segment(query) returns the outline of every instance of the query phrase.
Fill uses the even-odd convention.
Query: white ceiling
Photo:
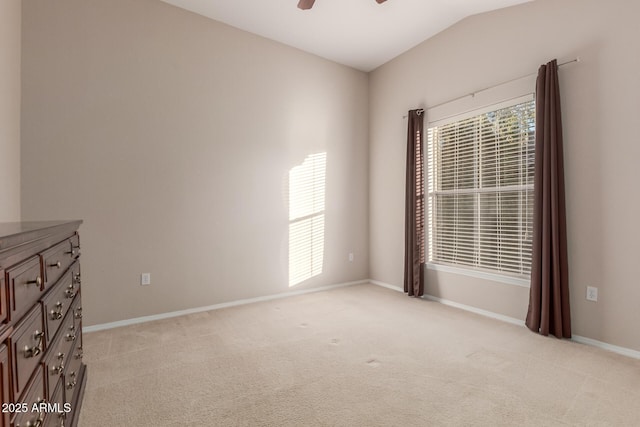
[[[475,14],[523,3],[531,0],[389,0],[379,5],[373,0],[316,0],[313,9],[304,11],[297,8],[298,0],[163,0],[163,1],[236,27],[360,70],[370,71],[466,17]]]

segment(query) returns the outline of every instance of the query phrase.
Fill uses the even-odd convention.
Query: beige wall
[[[636,269],[640,252],[640,228],[635,224],[640,216],[640,200],[637,195],[640,172],[637,162],[640,151],[635,125],[640,107],[640,58],[634,46],[640,38],[636,17],[640,15],[640,3],[628,0],[605,2],[594,0],[538,0],[527,4],[469,18],[377,69],[370,76],[370,254],[371,278],[402,287],[404,176],[406,122],[401,119],[408,109],[434,105],[480,89],[537,71],[539,65],[557,57],[561,61],[580,57],[582,62],[561,68],[560,75],[564,121],[571,296],[573,328],[575,334],[640,351],[640,335],[636,332],[640,321],[640,292]],[[429,270],[426,289],[429,294],[520,319],[526,316],[528,288]],[[599,302],[586,302],[585,295],[587,285],[599,287]]]
[[[20,110],[21,106],[20,99],[21,78],[20,73],[21,51],[21,0],[1,0],[0,5],[0,221],[20,221]]]
[[[85,222],[81,228],[83,259],[83,298],[87,325],[368,278],[368,75],[153,0],[58,0],[54,2],[25,0],[23,11],[23,142],[22,207],[24,219],[82,218]],[[307,155],[327,152],[325,255],[323,273],[291,289],[288,285],[288,242],[287,177],[290,169],[302,163]],[[152,286],[140,287],[139,274],[151,271]],[[355,262],[348,262],[348,252],[355,252]]]

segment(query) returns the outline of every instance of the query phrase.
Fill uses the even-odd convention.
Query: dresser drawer
[[[72,250],[70,240],[67,239],[48,249],[42,253],[44,274],[44,286],[46,288],[54,284],[68,268],[76,257],[72,255]]]
[[[13,419],[12,424],[13,427],[25,427],[40,426],[43,424],[46,413],[46,408],[42,408],[42,411],[32,411],[32,410],[36,404],[36,409],[40,403],[46,403],[45,394],[43,372],[41,365],[40,364],[35,372],[32,380],[26,389],[24,395],[14,403],[25,404],[27,411],[16,413]]]
[[[39,304],[30,311],[15,329],[9,340],[11,352],[11,366],[13,389],[13,397],[20,396],[33,371],[38,365],[45,350],[45,341],[41,308]]]
[[[64,392],[64,384],[61,377],[57,384],[55,386],[55,391],[53,391],[52,396],[49,401],[52,405],[53,412],[48,413],[43,427],[64,427],[67,416],[67,412],[65,412]],[[70,405],[66,407],[70,410]]]
[[[82,322],[82,315],[81,296],[82,295],[78,294],[74,301],[74,304],[72,305],[71,312],[73,314],[74,326],[74,330],[76,338],[72,352],[72,357],[77,364],[81,364],[83,356],[83,345]]]
[[[74,342],[69,365],[66,369],[64,379],[65,383],[65,403],[68,403],[72,405],[75,400],[76,394],[80,388],[81,384],[80,371],[82,367],[82,340],[80,334],[79,334]]]
[[[75,258],[76,260],[80,255],[80,243],[79,236],[80,235],[76,234],[71,237],[70,236],[71,252],[71,256]]]
[[[71,286],[67,286],[67,290],[65,293],[66,298],[73,300],[76,294],[79,292],[81,284],[81,280],[80,265],[79,261],[75,261],[70,268],[72,277],[71,282]]]
[[[6,286],[5,285],[5,274],[4,270],[0,270],[0,325],[8,321],[8,311],[9,303]]]
[[[65,318],[63,324],[48,349],[44,362],[46,374],[45,378],[47,383],[48,397],[51,398],[56,384],[62,378],[63,374],[71,359],[71,355],[75,338],[72,333],[69,337],[69,331],[73,331],[74,321],[70,311]]]
[[[77,327],[77,329],[81,330],[82,315],[82,311],[81,298],[79,297],[75,299],[77,300],[77,302],[74,306],[72,310],[75,323]]]
[[[0,397],[3,403],[11,402],[10,395],[9,368],[9,356],[8,347],[2,343],[0,346]],[[0,427],[9,427],[9,413],[3,411],[0,415]]]
[[[47,344],[50,343],[71,305],[77,291],[73,282],[73,266],[61,278],[58,282],[42,299],[43,312],[43,316],[45,320],[45,327]]]
[[[36,255],[17,265],[7,270],[6,276],[8,282],[9,298],[10,306],[9,317],[12,322],[19,320],[22,316],[27,311],[40,299],[43,289],[43,284],[40,261],[40,257]]]
[[[74,323],[76,331],[81,332],[82,312],[82,306],[81,297],[80,293],[78,293],[72,304],[71,311],[73,314]]]

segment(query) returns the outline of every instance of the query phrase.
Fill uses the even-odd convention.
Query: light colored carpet
[[[83,345],[89,376],[80,421],[80,427],[159,426],[526,426],[585,425],[640,426],[640,361],[572,342],[537,336],[526,329],[424,300],[411,299],[399,293],[371,285],[361,285],[86,334]]]

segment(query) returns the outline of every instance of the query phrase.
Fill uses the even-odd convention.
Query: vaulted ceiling
[[[532,0],[389,0],[379,5],[375,0],[316,0],[312,9],[302,10],[297,7],[298,0],[162,0],[169,3],[227,24],[300,49],[363,71],[370,71],[466,17],[475,14],[523,3]]]

